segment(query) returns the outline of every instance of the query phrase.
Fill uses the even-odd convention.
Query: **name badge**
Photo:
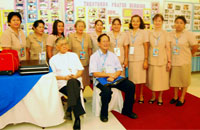
[[[114,53],[118,56],[120,56],[120,48],[114,48]]]
[[[42,60],[46,60],[46,52],[43,52],[39,53],[39,59]]]
[[[173,54],[175,55],[179,55],[180,52],[180,48],[178,46],[174,46],[173,49]]]
[[[134,54],[134,47],[130,47],[129,50],[129,54]]]
[[[159,54],[159,48],[153,48],[153,56],[158,56]]]
[[[86,52],[84,51],[80,51],[80,59],[85,59]]]
[[[23,57],[25,56],[25,51],[24,47],[20,49],[20,56]]]

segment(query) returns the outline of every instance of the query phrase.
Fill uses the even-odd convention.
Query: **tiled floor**
[[[100,117],[95,117],[92,113],[92,108],[91,104],[92,100],[92,90],[89,88],[91,87],[86,87],[85,91],[84,92],[84,97],[86,97],[87,101],[86,105],[85,103],[87,116],[81,119],[81,124],[82,130],[126,130],[114,116],[112,113],[109,113],[109,121],[106,123],[102,123],[99,118]],[[188,92],[200,98],[200,73],[192,73],[192,83],[188,90]],[[43,129],[39,127],[31,124],[23,123],[21,124],[13,125],[9,125],[3,130],[37,130],[41,129],[41,130]],[[44,128],[47,130],[72,130],[73,121],[67,121],[62,124],[54,127]]]

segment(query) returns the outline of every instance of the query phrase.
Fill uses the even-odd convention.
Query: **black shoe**
[[[139,105],[140,104],[144,104],[144,100],[138,100]]]
[[[179,98],[175,99],[174,98],[170,100],[170,104],[174,104],[179,100],[177,99]]]
[[[151,98],[148,102],[149,104],[153,104],[156,100],[157,99],[152,100]]]
[[[108,121],[108,117],[103,115],[100,115],[100,120],[103,122],[107,122]]]
[[[86,104],[87,101],[84,97],[84,101]]]
[[[178,101],[176,104],[176,106],[183,106],[185,102],[184,100],[183,104],[181,101]]]
[[[71,112],[67,112],[66,110],[65,114],[64,119],[72,120],[72,117]]]
[[[158,106],[162,106],[163,104],[163,102],[159,102],[158,100],[157,104]]]
[[[73,127],[74,130],[80,130],[80,124],[81,126],[80,117],[79,119],[75,119],[75,121]]]
[[[123,115],[128,116],[128,117],[133,119],[137,119],[138,117],[135,113],[131,112],[132,113],[127,114],[129,113],[122,113]]]

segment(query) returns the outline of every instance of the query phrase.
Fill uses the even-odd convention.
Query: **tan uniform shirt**
[[[176,32],[174,31],[170,32],[171,43],[172,57],[172,66],[181,66],[187,64],[191,64],[191,48],[193,45],[197,45],[198,44],[194,34],[191,32],[184,30],[180,36],[177,41],[179,42],[176,44],[176,34],[175,36]],[[173,48],[176,46],[180,47],[179,54],[174,54],[173,52]]]
[[[129,57],[128,55],[129,61],[143,61],[145,57],[144,52],[145,52],[144,49],[144,43],[145,43],[149,42],[149,38],[148,33],[146,30],[143,30],[139,29],[136,33],[134,37],[133,35],[133,31],[131,30],[127,32],[127,34],[129,42],[129,50],[132,47],[134,47],[134,53],[132,54],[129,53]]]
[[[57,38],[60,38],[57,36],[52,34],[48,36],[46,45],[51,46],[49,47],[53,47],[53,55],[57,54],[58,52],[56,49],[56,47],[55,42]]]
[[[68,41],[68,42],[70,46],[70,50],[71,48],[72,52],[75,52],[79,57],[80,58],[80,53],[81,51],[85,51],[85,59],[80,59],[82,64],[83,66],[87,66],[89,63],[89,56],[88,51],[89,47],[91,49],[92,47],[91,38],[89,34],[85,33],[83,34],[84,48],[83,46],[84,50],[82,48],[82,40],[78,39],[78,37],[76,33],[77,32],[69,34]]]
[[[92,42],[92,48],[93,46],[92,51],[93,53],[97,51],[96,50],[100,49],[99,48],[97,39],[98,37],[98,36],[96,32],[94,32],[90,33],[90,34]]]
[[[14,32],[14,29],[13,31],[10,27],[2,34],[0,44],[1,42],[1,47],[8,47],[12,49],[12,50],[16,50],[18,53],[19,59],[22,60],[26,60],[26,37],[24,33],[20,28],[19,31],[19,35]]]
[[[110,38],[110,48],[109,50],[113,52],[114,52],[114,48],[120,48],[120,56],[118,56],[119,59],[121,64],[125,63],[124,62],[125,56],[125,51],[124,46],[128,45],[129,42],[128,41],[127,34],[124,32],[120,32],[117,37],[116,39],[112,30],[111,32],[108,32],[107,34]],[[117,39],[117,43],[116,41]]]
[[[167,52],[166,50],[167,46],[170,46],[170,39],[169,35],[166,31],[162,30],[160,34],[156,35],[155,31],[153,30],[149,32],[150,43],[149,50],[149,56],[148,61],[150,65],[166,65],[167,63]],[[159,49],[158,56],[153,56],[153,52],[154,48],[158,48]],[[156,41],[158,40],[158,45],[156,45]]]
[[[27,39],[26,43],[27,43],[26,45],[28,49],[29,47],[30,51],[30,59],[33,60],[39,60],[39,53],[44,52],[46,53],[46,43],[48,35],[49,34],[45,34],[45,32],[42,36],[42,37],[41,41],[37,39],[36,34],[34,33],[32,34],[31,34],[27,37],[26,41]]]

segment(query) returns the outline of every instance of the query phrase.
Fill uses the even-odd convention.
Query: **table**
[[[21,76],[17,73],[13,74],[15,75],[9,76],[0,76],[0,81],[1,85],[0,86],[1,90],[6,90],[1,88],[5,87],[9,87],[9,88],[14,90],[15,91],[10,91],[4,92],[4,99],[6,94],[8,95],[9,99],[13,100],[9,100],[7,104],[5,102],[1,96],[0,101],[1,99],[0,103],[4,103],[8,106],[11,106],[11,109],[7,110],[6,111],[3,107],[0,112],[2,115],[0,117],[0,129],[4,128],[6,125],[11,124],[21,123],[25,122],[34,124],[43,127],[48,127],[58,125],[64,122],[65,120],[63,119],[64,115],[64,112],[57,85],[57,82],[54,74],[52,73],[47,74],[43,75],[31,75]],[[17,101],[12,99],[16,97],[16,94],[22,92],[20,91],[25,90],[21,93],[24,93],[25,97],[21,96],[17,97],[21,100],[17,103],[16,104]],[[4,114],[1,113],[5,112]]]

